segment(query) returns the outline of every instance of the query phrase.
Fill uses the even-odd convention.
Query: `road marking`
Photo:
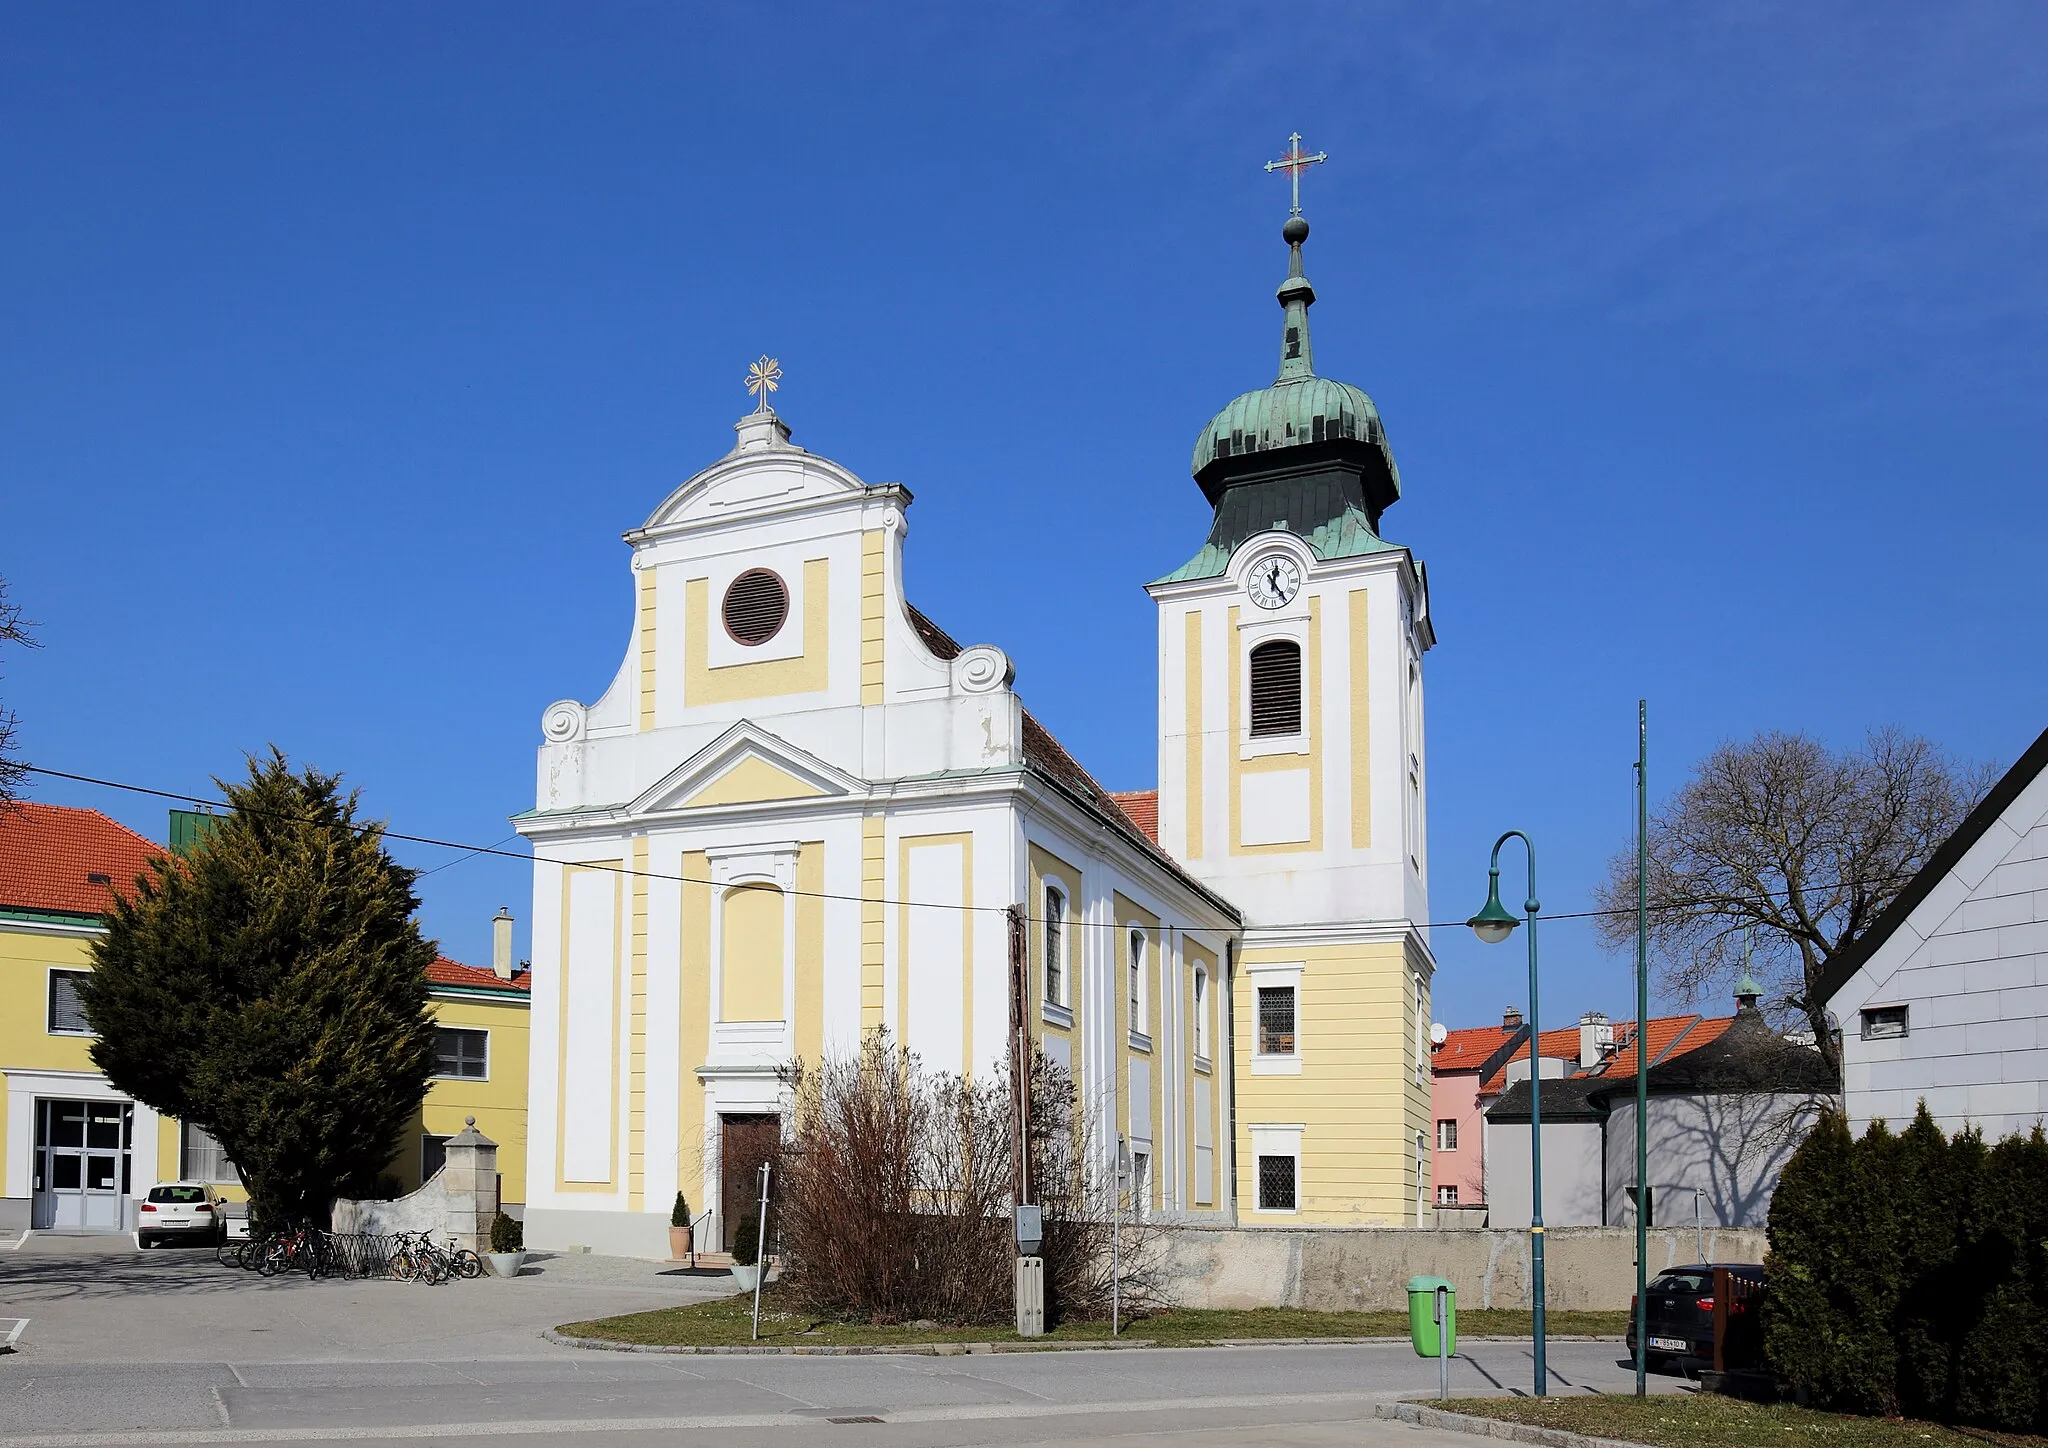
[[[249,1389],[251,1385],[238,1366],[232,1363],[226,1364],[240,1386],[245,1389]]]
[[[25,1318],[14,1319],[0,1319],[0,1321],[12,1321],[14,1325],[0,1341],[0,1353],[10,1353],[15,1350],[15,1346],[31,1319]]]
[[[0,1249],[9,1250],[18,1250],[33,1234],[32,1229],[24,1229],[18,1239],[11,1243],[0,1244]]]
[[[231,1422],[227,1408],[218,1385],[210,1385],[211,1396],[223,1428],[231,1428]]]
[[[596,1419],[549,1419],[480,1423],[469,1421],[415,1425],[251,1428],[220,1430],[169,1430],[0,1436],[0,1448],[151,1448],[174,1445],[257,1442],[325,1442],[638,1432],[674,1432],[705,1429],[791,1428],[796,1421],[790,1413]],[[1413,1389],[1392,1389],[1381,1392],[1267,1395],[1051,1404],[971,1405],[889,1409],[887,1422],[894,1424],[1136,1414],[1207,1409],[1358,1405],[1395,1400]]]

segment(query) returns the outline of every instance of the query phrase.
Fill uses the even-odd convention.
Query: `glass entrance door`
[[[130,1153],[133,1106],[124,1102],[39,1099],[36,1104],[36,1138],[32,1225],[39,1230],[56,1229],[118,1231],[125,1228],[125,1204],[130,1188]]]

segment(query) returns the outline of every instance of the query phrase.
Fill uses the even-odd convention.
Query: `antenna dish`
[[[1448,1030],[1441,1022],[1432,1024],[1429,1034],[1432,1045],[1441,1046],[1447,1040]]]

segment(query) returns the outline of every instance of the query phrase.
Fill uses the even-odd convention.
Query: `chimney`
[[[1590,1069],[1612,1053],[1614,1045],[1614,1029],[1606,1015],[1595,1010],[1583,1014],[1579,1023],[1580,1046],[1579,1051],[1579,1065],[1582,1070]]]
[[[1502,1021],[1503,1028],[1511,1031],[1519,1029],[1523,1023],[1523,1016],[1519,1009],[1513,1006],[1504,1009]]]
[[[510,981],[514,974],[513,951],[513,931],[514,919],[507,907],[502,907],[492,921],[492,972],[501,980]]]

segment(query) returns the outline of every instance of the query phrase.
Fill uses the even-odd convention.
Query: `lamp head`
[[[1467,922],[1483,943],[1496,944],[1505,942],[1521,922],[1503,908],[1498,891],[1499,871],[1494,869],[1489,871],[1489,894],[1483,909]]]

